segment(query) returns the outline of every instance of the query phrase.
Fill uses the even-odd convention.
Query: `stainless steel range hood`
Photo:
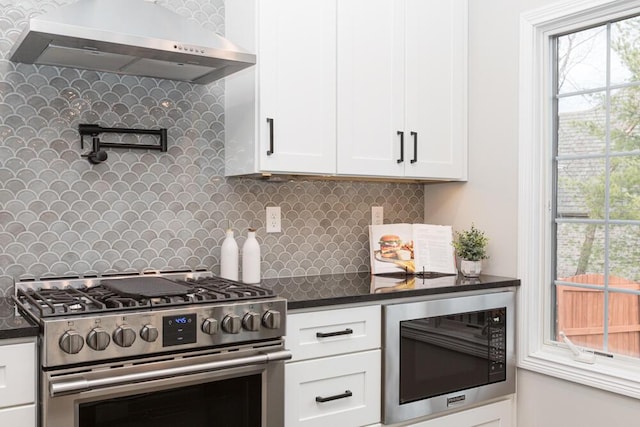
[[[81,0],[31,19],[9,54],[11,61],[17,62],[52,65],[184,81],[201,84],[208,83],[255,64],[255,55],[248,53],[224,38],[199,26],[195,21],[183,17],[152,1],[140,0]]]

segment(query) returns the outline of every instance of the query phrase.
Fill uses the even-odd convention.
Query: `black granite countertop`
[[[39,332],[39,327],[29,319],[16,313],[14,302],[10,297],[0,297],[0,339],[20,338],[37,336]]]
[[[393,299],[480,290],[520,286],[520,280],[512,278],[484,275],[476,279],[466,278],[460,275],[427,278],[400,275],[386,276],[373,276],[368,272],[342,274],[263,279],[260,286],[273,290],[278,296],[288,299],[288,310],[308,308],[320,308],[327,306],[372,302],[388,302]],[[31,337],[37,336],[40,328],[29,319],[17,314],[13,300],[8,297],[0,297],[0,339]]]
[[[478,278],[466,278],[461,275],[455,276],[444,276],[425,278],[414,276],[397,275],[387,276],[373,276],[368,272],[326,275],[263,279],[260,285],[272,290],[278,295],[288,300],[288,310],[307,308],[319,308],[325,306],[379,301],[384,302],[393,299],[469,291],[520,286],[520,280],[506,277],[482,275]]]

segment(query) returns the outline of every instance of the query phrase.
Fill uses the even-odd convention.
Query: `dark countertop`
[[[261,286],[271,289],[278,295],[288,300],[288,309],[316,308],[333,305],[358,303],[378,301],[383,302],[392,299],[479,290],[520,286],[520,279],[496,276],[482,275],[478,278],[466,278],[461,275],[455,276],[444,276],[429,278],[402,275],[384,276],[373,276],[368,272],[327,275],[266,279],[261,280]]]
[[[425,278],[401,275],[387,276],[373,276],[368,272],[342,274],[263,279],[260,286],[273,290],[278,296],[288,299],[288,310],[308,308],[319,308],[327,306],[372,302],[385,302],[394,299],[460,292],[520,286],[520,280],[512,278],[484,275],[476,279],[466,278],[460,275]],[[9,297],[0,297],[0,339],[35,337],[39,332],[39,327],[29,319],[17,314],[13,300]]]
[[[0,297],[0,339],[20,338],[37,336],[39,332],[39,327],[29,319],[16,313],[14,302],[10,297]]]

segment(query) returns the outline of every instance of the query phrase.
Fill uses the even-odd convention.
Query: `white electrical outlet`
[[[266,233],[277,233],[281,232],[281,211],[280,207],[266,207]]]
[[[371,209],[371,224],[374,225],[382,225],[383,223],[383,207],[381,206],[373,206]]]

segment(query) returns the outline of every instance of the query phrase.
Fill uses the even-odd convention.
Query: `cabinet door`
[[[409,177],[423,177],[447,179],[466,179],[467,110],[466,105],[467,79],[467,0],[405,0],[406,12],[406,130],[405,138],[409,160],[406,164],[405,175]]]
[[[338,37],[337,92],[338,96],[337,111],[338,115],[337,150],[337,173],[343,175],[396,176],[404,176],[404,164],[401,158],[401,137],[398,133],[404,131],[404,20],[402,2],[390,0],[340,0],[338,4]]]
[[[0,408],[21,405],[35,402],[36,366],[35,343],[28,343],[23,343],[4,345],[0,345]]]
[[[381,344],[381,309],[377,304],[372,306],[301,313],[287,314],[286,346],[293,354],[293,361],[297,361],[365,350],[379,348]]]
[[[514,425],[513,416],[513,399],[508,399],[470,409],[426,421],[411,424],[406,427],[511,427]]]
[[[336,0],[260,0],[259,5],[259,37],[258,60],[260,65],[259,86],[259,124],[261,171],[280,172],[324,174],[335,174],[336,114]]]
[[[287,364],[285,368],[285,427],[293,427],[360,426],[372,424],[380,421],[380,399],[381,387],[380,350],[369,351],[292,363]]]
[[[36,427],[36,411],[35,404],[25,406],[13,407],[5,409],[0,409],[0,426],[31,427]]]

